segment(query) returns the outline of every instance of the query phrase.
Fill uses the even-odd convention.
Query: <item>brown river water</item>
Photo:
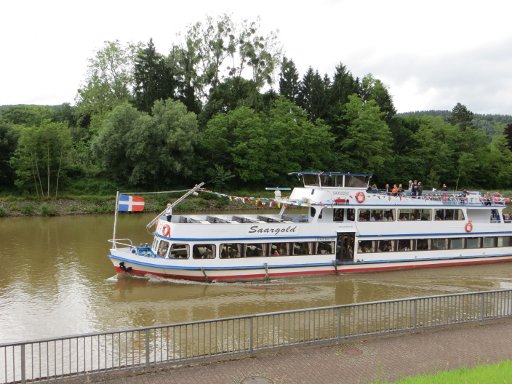
[[[117,279],[107,254],[112,236],[113,216],[107,215],[86,216],[7,218],[0,218],[0,343],[155,325],[286,310],[419,296],[508,288],[512,288],[512,263],[488,265],[344,275],[340,276],[293,278],[265,283],[194,283],[154,279],[131,278]],[[145,229],[145,225],[153,218],[153,214],[120,215],[117,237],[128,237],[137,242],[151,243],[152,239]]]

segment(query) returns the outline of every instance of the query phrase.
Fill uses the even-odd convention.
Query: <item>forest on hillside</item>
[[[137,44],[109,41],[90,58],[85,82],[79,86],[75,102],[58,106],[0,106],[0,186],[9,192],[42,197],[56,196],[63,191],[82,193],[109,193],[120,188],[157,190],[206,181],[210,187],[238,189],[291,184],[287,173],[302,170],[342,171],[374,174],[374,183],[405,183],[411,179],[421,180],[424,185],[437,188],[445,182],[451,189],[474,188],[512,188],[512,116],[474,114],[459,102],[450,111],[431,111],[397,114],[388,87],[370,73],[358,78],[341,61],[331,74],[323,74],[311,67],[301,76],[291,58],[285,57],[276,32],[262,33],[258,20],[235,22],[225,15],[194,24],[174,41],[169,52],[159,52],[152,41]]]

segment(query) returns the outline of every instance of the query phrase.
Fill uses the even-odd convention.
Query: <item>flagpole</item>
[[[116,193],[115,212],[114,224],[113,231],[113,247],[116,248],[116,230],[118,214],[119,193],[119,191],[118,190]]]

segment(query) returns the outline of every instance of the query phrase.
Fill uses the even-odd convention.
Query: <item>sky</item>
[[[285,55],[294,61],[301,77],[309,67],[331,77],[340,62],[357,78],[371,73],[387,86],[398,112],[433,110],[451,110],[459,101],[474,113],[491,114],[512,114],[512,2],[505,0],[277,0],[190,0],[184,1],[162,0],[20,0],[0,2],[0,105],[23,104],[51,105],[75,102],[77,91],[85,80],[88,62],[106,41],[147,42],[152,38],[158,52],[165,54],[192,23],[227,13],[236,21],[260,17],[262,33],[277,31]]]

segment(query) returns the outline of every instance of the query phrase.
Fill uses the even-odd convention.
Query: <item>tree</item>
[[[169,99],[164,101],[160,100],[155,102],[151,115],[138,111],[128,103],[120,105],[108,114],[96,140],[94,144],[95,152],[103,165],[104,172],[115,180],[133,185],[157,188],[185,180],[192,175],[194,161],[195,145],[198,136],[196,115],[187,111],[186,107],[180,102]]]
[[[474,117],[473,113],[467,109],[467,107],[458,102],[452,110],[451,115],[449,119],[450,122],[455,125],[459,125],[461,130],[463,131],[472,126],[472,121]]]
[[[0,117],[0,185],[5,186],[10,186],[14,185],[14,171],[10,163],[10,160],[13,155],[18,143],[18,132],[8,123]]]
[[[329,80],[326,76],[323,80],[318,71],[315,71],[310,67],[304,76],[299,87],[299,93],[297,103],[308,112],[308,114],[311,120],[315,120],[319,118],[325,118],[328,106],[328,100],[327,91],[329,87]]]
[[[115,106],[132,98],[133,78],[133,70],[135,55],[141,45],[129,44],[124,46],[117,40],[113,41],[106,41],[104,47],[95,52],[95,56],[89,60],[88,71],[84,85],[78,91],[76,102],[79,114],[83,117],[97,114],[102,116],[106,113],[112,110]]]
[[[373,100],[379,105],[380,109],[384,114],[384,119],[389,125],[396,114],[396,110],[394,107],[391,95],[390,95],[386,86],[379,80],[374,78],[372,74],[367,74],[363,79],[361,83],[360,96],[365,101]]]
[[[377,174],[379,178],[386,177],[393,154],[392,150],[393,144],[391,133],[377,104],[373,99],[366,102],[356,95],[349,96],[349,102],[344,106],[346,117],[350,122],[347,128],[347,137],[339,143],[337,154],[340,167],[355,172],[368,172]]]
[[[15,170],[16,176],[16,185],[21,188],[34,188],[36,195],[49,198],[54,193],[57,197],[59,189],[59,182],[69,167],[69,156],[71,149],[71,137],[69,129],[64,123],[54,123],[49,121],[45,121],[39,126],[29,126],[21,129],[18,146],[11,160],[11,164]]]
[[[298,98],[299,92],[299,75],[295,65],[293,61],[288,59],[284,57],[281,64],[281,71],[279,77],[279,94],[285,97],[291,101],[296,102]]]
[[[174,76],[168,61],[160,54],[156,52],[152,39],[151,38],[145,49],[140,49],[136,55],[134,69],[134,86],[135,104],[140,111],[150,112],[156,100],[165,100],[169,98],[175,98],[175,90],[177,86]]]

